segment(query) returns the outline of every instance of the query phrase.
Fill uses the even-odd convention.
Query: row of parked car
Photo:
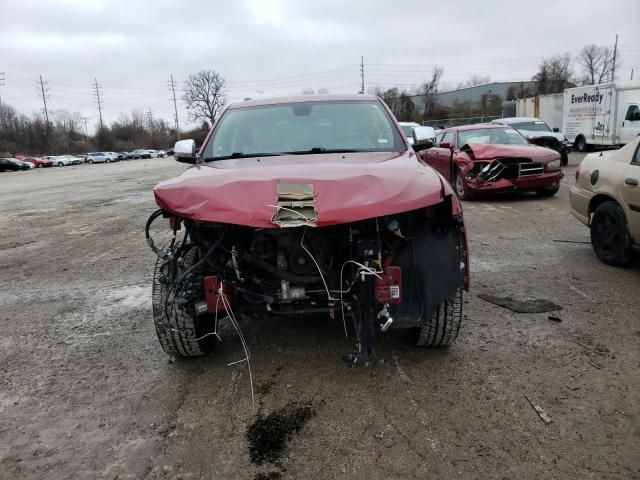
[[[136,149],[130,152],[90,152],[86,154],[76,155],[64,155],[35,157],[31,156],[17,155],[12,158],[0,158],[0,171],[11,171],[28,170],[32,168],[42,168],[56,166],[60,167],[85,163],[91,164],[98,163],[109,163],[124,160],[157,158],[161,158],[174,154],[172,149],[167,151],[163,150]]]

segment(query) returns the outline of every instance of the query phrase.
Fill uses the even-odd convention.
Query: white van
[[[567,139],[575,145],[578,150],[585,151],[594,146],[616,146],[626,144],[640,134],[640,82],[615,82],[565,89],[564,94],[563,117],[562,130]]]

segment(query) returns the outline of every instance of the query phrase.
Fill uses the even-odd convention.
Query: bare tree
[[[605,46],[599,46],[591,44],[584,47],[577,58],[577,62],[581,69],[581,73],[580,82],[585,85],[599,84],[609,80],[613,73],[614,68],[613,49]],[[617,53],[615,63],[615,68],[619,67],[619,61],[620,57]]]
[[[419,89],[419,94],[424,96],[424,102],[423,117],[425,120],[434,118],[437,114],[439,107],[436,95],[438,91],[439,83],[444,71],[441,67],[435,66],[432,71],[431,76],[428,80],[427,79]]]
[[[322,95],[326,95],[330,93],[330,91],[329,89],[325,87],[320,87],[322,88],[318,88],[317,93],[317,94]]]
[[[544,59],[540,63],[538,72],[531,79],[538,82],[536,94],[542,94],[557,93],[561,92],[566,88],[572,85],[573,75],[571,64],[571,59],[570,54],[567,53]]]
[[[225,86],[225,79],[215,71],[211,70],[203,70],[197,73],[189,75],[186,81],[185,90],[184,94],[182,98],[193,120],[205,119],[213,124],[226,103],[227,97]]]
[[[301,92],[302,95],[313,95],[315,94],[315,90],[312,88],[304,88]]]

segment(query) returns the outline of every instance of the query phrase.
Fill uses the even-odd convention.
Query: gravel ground
[[[241,345],[232,337],[208,358],[186,361],[169,359],[159,348],[151,320],[150,287],[154,258],[143,240],[143,224],[154,206],[150,188],[160,180],[176,175],[186,167],[167,158],[0,174],[0,307],[0,479],[123,478],[246,479],[577,478],[640,478],[640,268],[616,269],[601,264],[591,252],[588,230],[569,214],[568,191],[579,156],[573,154],[560,192],[554,198],[514,197],[464,203],[472,257],[472,288],[465,298],[465,321],[457,344],[447,350],[419,350],[404,332],[391,332],[380,339],[382,363],[375,368],[347,369],[339,358],[352,347],[341,335],[341,324],[316,320],[262,321],[242,324],[251,352],[257,402],[252,406],[246,365],[226,366],[241,357]],[[292,402],[310,406],[313,413],[280,460],[262,465],[252,464],[245,432],[258,416],[275,412]],[[548,314],[517,314],[477,298],[479,293],[546,299],[561,305],[560,322],[548,320]],[[544,424],[526,397],[547,412],[553,423]]]

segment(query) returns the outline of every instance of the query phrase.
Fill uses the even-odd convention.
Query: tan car
[[[634,252],[640,252],[640,136],[619,150],[588,154],[576,170],[576,184],[570,189],[570,202],[573,215],[590,228],[592,246],[599,259],[605,263],[616,266],[626,266],[631,262]]]

